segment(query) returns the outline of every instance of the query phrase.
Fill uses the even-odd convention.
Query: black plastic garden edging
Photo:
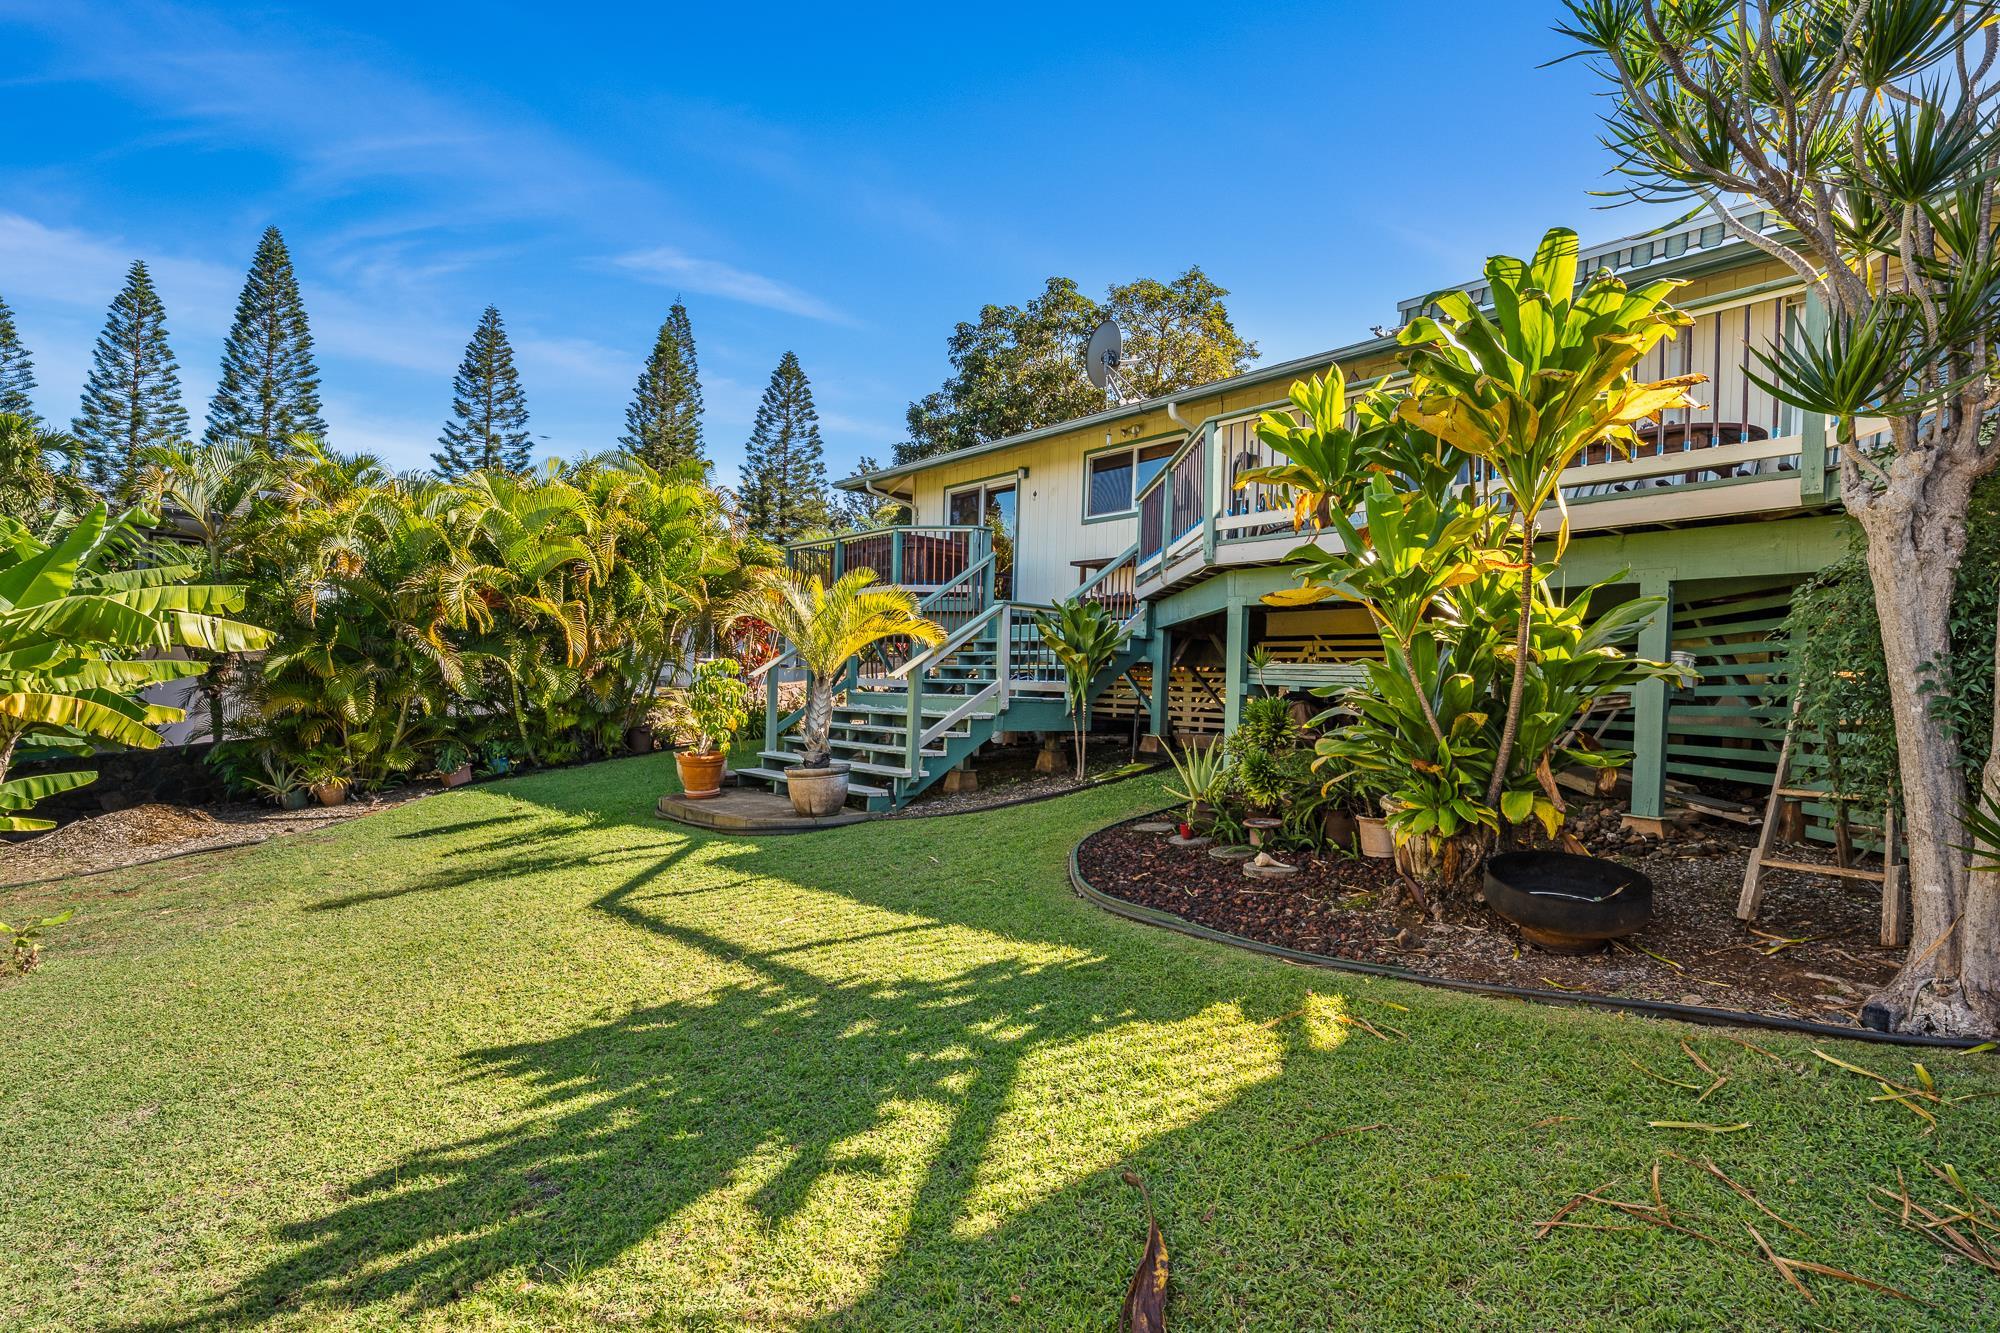
[[[1746,1027],[1833,1039],[1930,1048],[1965,1049],[1982,1043],[1983,1039],[1880,1032],[1671,1002],[1634,999],[1432,976],[1389,965],[1346,960],[1269,944],[1197,924],[1169,912],[1136,904],[1106,893],[1091,885],[1081,872],[1078,856],[1084,844],[1134,817],[1126,817],[1086,835],[1071,850],[1068,860],[1070,883],[1080,896],[1113,915],[1297,964],[1497,998],[1621,1011],[1646,1017],[1670,1019],[1712,1026]]]

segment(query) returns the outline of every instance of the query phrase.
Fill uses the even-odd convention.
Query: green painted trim
[[[1573,540],[1557,574],[1558,585],[1572,588],[1610,578],[1626,570],[1657,569],[1679,582],[1718,578],[1814,573],[1847,554],[1853,522],[1842,514],[1817,514],[1785,519],[1757,519],[1705,527],[1596,535]]]
[[[1152,734],[1168,739],[1171,731],[1171,705],[1170,674],[1172,658],[1171,643],[1172,635],[1168,630],[1161,629],[1154,632],[1151,648],[1151,676],[1148,708]]]
[[[1658,819],[1663,815],[1668,702],[1665,681],[1647,680],[1633,688],[1633,748],[1631,814]],[[1671,650],[1673,582],[1664,571],[1648,570],[1638,577],[1641,595],[1662,597],[1665,602],[1638,634],[1638,656],[1655,661],[1666,661]]]
[[[1247,687],[1248,629],[1249,604],[1244,602],[1234,602],[1226,609],[1224,655],[1225,677],[1224,700],[1224,737],[1233,735],[1240,724],[1243,698]]]

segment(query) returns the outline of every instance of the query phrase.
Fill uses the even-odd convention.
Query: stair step
[[[851,699],[845,706],[848,711],[900,717],[907,717],[907,704],[902,698],[892,698],[879,702],[868,700],[857,702]],[[925,715],[940,716],[950,713],[963,704],[964,698],[952,698],[926,695],[920,709]],[[979,717],[992,717],[995,713],[982,711],[972,714]]]
[[[787,780],[783,769],[757,768],[733,770],[741,776],[755,778],[770,782],[783,782]],[[850,795],[857,795],[865,797],[887,797],[891,795],[889,789],[860,784],[850,780],[848,790]]]
[[[899,779],[909,779],[912,775],[906,767],[883,765],[861,760],[843,760],[851,770]],[[760,751],[758,757],[774,761],[784,766],[797,766],[801,761],[801,757],[795,753],[780,751]]]
[[[893,744],[877,742],[851,740],[835,737],[830,740],[831,748],[879,752],[901,755],[906,754],[906,745],[899,743]],[[946,750],[939,748],[921,750],[921,754],[928,757],[946,757]]]

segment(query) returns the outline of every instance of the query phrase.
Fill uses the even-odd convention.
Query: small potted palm
[[[434,770],[445,788],[454,788],[471,783],[473,776],[471,751],[461,742],[454,740],[447,740],[439,746],[434,758]]]
[[[729,743],[745,723],[748,688],[739,677],[739,667],[733,660],[716,658],[696,665],[689,685],[681,693],[685,713],[695,733],[693,746],[676,751],[676,764],[685,796],[689,799],[709,799],[719,795]]]
[[[333,751],[317,750],[308,754],[299,765],[300,775],[310,790],[314,801],[323,808],[343,805],[348,799],[350,781],[348,767],[344,759]]]
[[[787,770],[787,788],[796,813],[809,817],[827,817],[846,804],[849,770],[831,759],[830,744],[835,685],[851,661],[876,642],[902,637],[933,646],[947,637],[943,628],[918,613],[917,598],[901,588],[875,585],[875,572],[863,569],[845,575],[829,587],[815,577],[768,569],[737,599],[731,621],[761,620],[785,643],[808,673],[807,697],[800,729],[801,763]]]

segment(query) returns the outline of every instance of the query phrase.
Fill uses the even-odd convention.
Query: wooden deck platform
[[[747,786],[729,786],[713,799],[689,800],[677,792],[662,796],[655,807],[658,816],[686,825],[724,833],[799,832],[849,825],[875,817],[868,812],[849,809],[823,819],[797,815],[789,798],[766,789]]]

